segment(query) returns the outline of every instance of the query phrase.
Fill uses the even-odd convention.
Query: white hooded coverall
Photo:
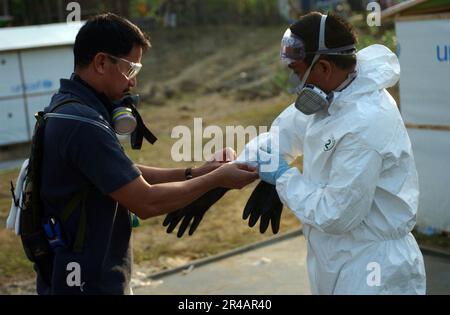
[[[418,201],[418,178],[409,137],[395,102],[386,89],[396,84],[400,75],[400,67],[396,55],[383,45],[373,45],[360,51],[357,55],[358,77],[342,92],[335,92],[334,99],[327,112],[319,112],[308,117],[291,105],[277,117],[272,125],[279,128],[280,151],[289,163],[303,153],[303,174],[296,168],[291,168],[277,180],[276,187],[281,200],[301,220],[308,250],[307,263],[312,294],[425,294],[426,281],[423,257],[411,232],[415,224]]]

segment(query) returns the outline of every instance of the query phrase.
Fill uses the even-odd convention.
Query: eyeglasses
[[[128,70],[124,73],[125,72],[121,72],[125,77],[128,80],[130,80],[136,77],[142,68],[142,64],[140,63],[135,63],[122,58],[117,57],[107,54],[105,54],[109,57],[117,61],[122,61],[128,64],[129,66]]]

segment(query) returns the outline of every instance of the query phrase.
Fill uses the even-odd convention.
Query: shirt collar
[[[94,109],[108,121],[111,121],[111,116],[113,108],[112,102],[108,99],[106,95],[97,91],[85,81],[81,79],[78,75],[74,73],[69,80],[65,79],[60,79],[60,86],[59,93],[66,94],[66,93],[71,94],[75,96],[81,100],[84,104]]]

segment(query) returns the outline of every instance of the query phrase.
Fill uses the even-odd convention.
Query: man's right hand
[[[247,166],[231,163],[227,163],[208,174],[187,181],[164,183],[152,185],[148,184],[142,176],[139,177],[110,194],[112,198],[137,215],[142,219],[145,219],[174,211],[191,203],[203,195],[210,190],[220,187],[234,189],[241,189],[258,178],[258,174],[256,170]]]
[[[245,164],[231,163],[227,163],[213,171],[211,175],[216,177],[220,187],[223,187],[233,189],[241,189],[254,181],[259,178],[259,176],[256,168],[254,168]]]

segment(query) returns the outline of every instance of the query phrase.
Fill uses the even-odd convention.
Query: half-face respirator
[[[118,101],[113,103],[114,107],[112,114],[112,121],[115,132],[120,135],[130,135],[132,149],[139,150],[142,146],[143,138],[145,138],[149,143],[154,144],[157,139],[151,131],[146,127],[140,114],[137,110],[138,105],[140,100],[139,95],[133,95],[129,94]]]
[[[327,109],[333,100],[333,93],[327,94],[318,87],[310,84],[305,84],[313,67],[321,55],[353,55],[357,52],[354,44],[335,48],[328,48],[325,44],[325,26],[327,15],[322,15],[320,26],[318,51],[312,52],[306,52],[303,40],[298,36],[292,33],[289,27],[284,34],[281,43],[281,47],[280,56],[282,63],[288,65],[295,62],[304,60],[307,54],[315,54],[310,66],[301,79],[297,74],[292,73],[289,80],[295,87],[289,91],[298,95],[295,106],[306,115],[310,115],[322,110]],[[349,85],[355,78],[357,74],[354,70],[347,78],[335,91],[340,91]]]

